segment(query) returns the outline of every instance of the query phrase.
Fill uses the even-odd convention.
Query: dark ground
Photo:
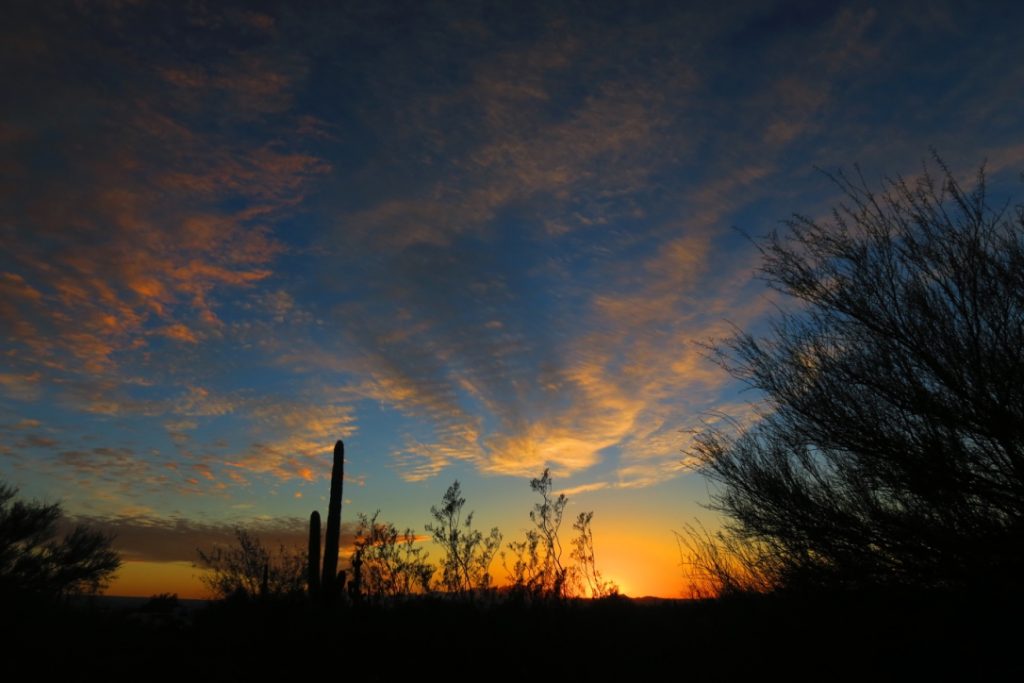
[[[146,604],[103,601],[75,607],[33,604],[23,600],[10,601],[3,611],[6,672],[27,671],[19,680],[66,671],[78,680],[258,680],[311,675],[326,664],[329,678],[368,680],[667,680],[753,680],[780,677],[784,680],[1024,680],[1019,597],[933,594],[855,595],[804,597],[756,597],[697,602],[612,600],[527,605],[508,602],[484,607],[426,598],[386,607],[349,606],[328,610],[301,602],[181,604],[166,600]]]

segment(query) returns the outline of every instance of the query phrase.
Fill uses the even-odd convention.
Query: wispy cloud
[[[734,401],[721,395],[732,381],[692,343],[729,335],[727,320],[742,326],[758,321],[771,304],[749,280],[757,259],[753,248],[725,232],[731,219],[775,191],[794,151],[825,134],[824,122],[844,95],[836,84],[878,65],[895,38],[884,30],[881,42],[870,37],[881,20],[876,10],[825,10],[802,17],[803,41],[775,40],[767,26],[791,32],[794,19],[781,8],[738,8],[732,16],[702,20],[703,36],[683,28],[701,46],[723,41],[743,60],[770,64],[763,78],[745,78],[744,90],[723,101],[718,90],[727,65],[687,53],[685,38],[651,56],[640,36],[664,38],[659,22],[681,27],[699,15],[673,14],[621,26],[583,25],[545,34],[483,54],[450,87],[422,89],[408,82],[409,94],[385,120],[393,136],[423,155],[379,170],[408,179],[386,196],[342,215],[324,248],[349,265],[343,277],[327,276],[345,298],[363,303],[334,310],[334,324],[348,332],[346,372],[365,378],[358,391],[431,426],[437,438],[425,438],[412,429],[394,455],[398,471],[413,481],[434,475],[454,462],[469,462],[484,472],[522,476],[552,465],[562,476],[588,470],[613,457],[618,485],[647,485],[679,474],[687,439],[682,430],[717,410],[735,410]],[[594,47],[599,44],[617,44],[616,65]],[[622,66],[633,58],[644,70]]]
[[[106,516],[75,516],[64,520],[67,526],[81,523],[114,536],[114,548],[120,552],[124,561],[177,562],[198,562],[197,548],[209,552],[218,547],[225,548],[237,546],[236,529],[242,529],[257,536],[265,547],[275,552],[279,545],[289,549],[305,549],[308,543],[308,520],[293,518],[269,519],[239,517],[233,521],[211,523],[180,517],[159,517],[146,510],[125,509],[122,514]],[[355,525],[347,522],[342,525],[341,547],[351,547],[355,539]]]
[[[571,492],[653,485],[684,472],[689,428],[718,414],[750,415],[729,375],[705,359],[699,343],[760,324],[773,302],[752,278],[759,254],[730,227],[763,233],[792,210],[822,213],[833,196],[812,168],[856,161],[893,173],[912,172],[931,143],[973,163],[977,152],[1002,176],[1021,164],[1021,41],[989,30],[985,49],[961,38],[992,19],[950,9],[742,3],[723,8],[594,6],[585,13],[559,6],[493,8],[485,15],[448,3],[410,6],[400,41],[388,3],[360,8],[186,7],[110,3],[13,12],[0,35],[10,90],[22,95],[0,114],[0,242],[0,402],[40,424],[0,430],[0,450],[18,466],[92,487],[107,505],[140,505],[141,492],[160,487],[184,495],[222,496],[288,481],[289,493],[329,473],[330,445],[371,425],[391,468],[409,482],[431,478],[451,467],[471,467],[486,475],[535,476],[545,467],[581,482]]]
[[[269,118],[287,110],[305,71],[301,64],[282,58],[272,36],[262,39],[260,48],[239,53],[223,49],[209,65],[183,68],[157,50],[136,61],[135,51],[144,48],[130,35],[115,48],[108,39],[120,33],[134,10],[119,12],[89,12],[48,26],[64,33],[61,51],[42,49],[31,62],[22,63],[19,80],[49,82],[49,87],[25,90],[27,96],[5,114],[7,129],[21,132],[5,138],[5,154],[14,160],[11,180],[27,190],[0,208],[7,243],[16,242],[0,262],[0,282],[5,294],[0,317],[10,351],[6,360],[16,367],[49,374],[118,377],[121,367],[169,344],[194,344],[221,333],[220,296],[238,288],[249,288],[270,276],[273,261],[285,248],[269,227],[302,198],[309,180],[329,170],[328,163],[301,149],[301,141],[276,139]],[[241,112],[273,138],[248,141],[210,131],[208,117]],[[96,78],[73,84],[53,81],[52,72],[75,58],[91,65]],[[112,103],[105,91],[104,70],[116,69],[119,93]],[[78,117],[49,116],[72,99]],[[42,151],[55,161],[43,167],[26,161]],[[212,40],[216,26],[198,26],[198,40]],[[75,29],[75,21],[93,24],[91,35]],[[42,24],[17,27],[30,35]]]

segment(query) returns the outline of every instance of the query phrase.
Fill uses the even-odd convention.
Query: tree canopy
[[[55,598],[96,592],[103,588],[121,565],[120,556],[111,547],[112,537],[82,525],[75,526],[61,539],[57,540],[58,526],[63,513],[60,505],[14,500],[18,490],[0,482],[0,595],[34,595]]]
[[[432,539],[445,553],[441,565],[441,584],[448,592],[468,594],[475,590],[486,590],[493,584],[490,567],[495,554],[499,551],[502,536],[497,527],[493,527],[487,536],[473,527],[473,512],[468,513],[463,520],[462,513],[466,500],[462,495],[460,483],[456,480],[444,493],[441,507],[432,506],[430,512],[434,521],[425,526],[426,531],[430,532]]]
[[[290,548],[280,545],[276,553],[264,545],[259,537],[237,526],[234,530],[236,542],[229,546],[217,546],[209,550],[197,549],[200,568],[208,570],[199,578],[216,598],[243,597],[253,598],[258,596],[279,598],[304,594],[307,583],[307,557],[303,548]]]
[[[767,336],[740,332],[712,349],[717,362],[764,395],[762,418],[748,429],[707,431],[698,437],[695,455],[718,486],[711,503],[729,519],[723,541],[745,544],[745,564],[777,587],[915,586],[920,587],[1020,586],[1024,559],[1024,212],[1020,207],[990,206],[983,168],[966,189],[939,159],[938,178],[927,169],[917,181],[889,180],[875,193],[861,177],[835,176],[845,199],[823,220],[796,215],[758,244],[763,258],[760,273],[772,287],[794,299],[796,306],[779,312]]]

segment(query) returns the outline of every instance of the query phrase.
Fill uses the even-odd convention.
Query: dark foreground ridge
[[[956,672],[981,680],[1024,674],[1018,651],[1018,630],[1002,624],[1014,624],[1024,600],[1002,596],[930,594],[854,594],[806,599],[776,595],[700,601],[610,599],[533,604],[510,601],[483,605],[425,596],[390,605],[325,606],[308,602],[243,600],[181,605],[171,595],[155,598],[142,605],[97,601],[76,606],[17,605],[5,614],[17,627],[8,638],[8,669],[52,673],[56,667],[89,679],[239,680],[252,675],[313,673],[325,661],[340,672],[362,671],[359,680],[417,680],[434,671],[462,679],[515,676],[525,680],[606,680],[625,676],[632,680],[663,680],[666,676],[704,680],[736,680],[774,675],[790,680],[854,680],[948,678]]]

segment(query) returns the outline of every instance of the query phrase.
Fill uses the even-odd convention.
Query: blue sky
[[[821,172],[859,164],[868,180],[919,173],[934,149],[964,179],[984,161],[996,197],[1014,191],[1024,158],[1024,56],[1016,4],[868,3],[327,3],[14,3],[0,34],[5,105],[0,112],[0,335],[0,475],[30,496],[64,502],[67,511],[119,531],[123,549],[138,562],[190,562],[193,548],[241,522],[299,538],[309,510],[324,507],[334,439],[348,443],[346,517],[373,512],[419,530],[451,480],[458,478],[483,525],[499,524],[509,540],[528,524],[529,479],[549,466],[576,510],[594,509],[597,545],[631,591],[669,595],[682,581],[670,530],[704,512],[708,483],[686,468],[687,431],[726,416],[751,420],[753,396],[707,359],[699,343],[730,335],[733,326],[761,331],[781,301],[754,277],[759,254],[745,235],[765,235],[793,212],[824,217],[840,193]],[[658,579],[643,566],[666,563]]]

